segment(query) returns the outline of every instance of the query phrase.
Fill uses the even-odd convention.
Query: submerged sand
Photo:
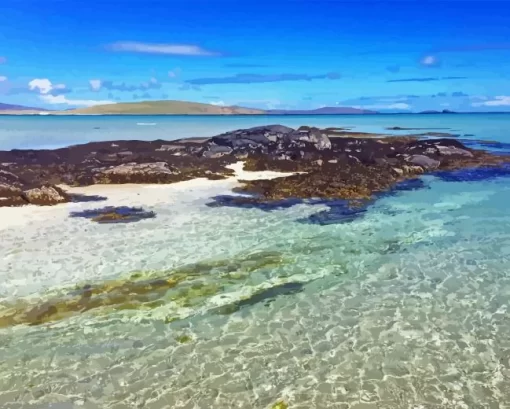
[[[380,200],[365,216],[350,223],[321,226],[297,223],[297,219],[320,211],[321,207],[301,205],[269,213],[254,209],[206,207],[208,197],[227,193],[243,179],[257,176],[238,172],[234,178],[219,181],[197,180],[164,186],[92,186],[75,192],[108,196],[106,202],[72,203],[45,208],[28,206],[14,209],[1,209],[0,290],[10,298],[43,293],[46,288],[123,277],[133,272],[173,271],[181,265],[204,261],[200,279],[209,285],[206,299],[194,299],[191,292],[178,295],[192,303],[174,307],[170,301],[159,309],[77,315],[48,325],[7,327],[0,330],[0,402],[7,408],[39,408],[124,409],[138,407],[153,409],[211,409],[240,408],[268,409],[283,399],[291,409],[327,408],[360,409],[504,408],[510,400],[509,322],[508,314],[510,242],[507,227],[510,222],[506,204],[510,199],[508,184],[432,182],[431,187]],[[154,209],[159,217],[125,225],[97,225],[85,219],[71,219],[68,212],[108,205],[136,205]],[[292,294],[247,298],[262,286],[273,290],[281,282],[303,283],[303,291]],[[211,308],[234,300],[247,307],[218,314]],[[273,262],[273,254],[285,263],[260,269],[260,263]],[[220,258],[219,268],[206,261]],[[177,313],[186,318],[168,322]],[[238,277],[243,268],[250,274]]]

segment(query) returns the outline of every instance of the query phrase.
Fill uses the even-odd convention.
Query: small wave
[[[141,122],[136,124],[139,126],[154,126],[158,124],[156,123],[145,123]]]

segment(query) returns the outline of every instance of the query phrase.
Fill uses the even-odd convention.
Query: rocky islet
[[[264,202],[293,198],[324,198],[354,200],[370,198],[374,193],[388,190],[398,183],[428,172],[449,171],[470,168],[496,167],[508,162],[508,156],[494,154],[467,146],[449,134],[415,134],[395,136],[354,132],[340,128],[319,129],[305,126],[295,129],[280,125],[270,125],[252,128],[236,130],[209,138],[192,138],[173,141],[116,141],[88,143],[50,150],[22,150],[0,151],[0,206],[47,205],[76,201],[74,196],[66,192],[65,186],[83,186],[99,184],[151,183],[166,184],[198,178],[223,179],[233,175],[233,171],[225,166],[240,161],[245,161],[245,170],[295,172],[295,175],[268,180],[245,181],[239,191],[253,194],[253,201]],[[119,215],[114,212],[108,216],[99,216],[114,221]]]

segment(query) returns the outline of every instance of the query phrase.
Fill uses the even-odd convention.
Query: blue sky
[[[305,109],[326,106],[352,106],[383,111],[409,112],[430,109],[449,109],[463,111],[510,111],[510,1],[343,1],[301,0],[243,2],[231,0],[107,0],[99,2],[86,2],[75,0],[25,0],[0,3],[0,102],[59,109],[109,102],[170,99],[265,108]]]

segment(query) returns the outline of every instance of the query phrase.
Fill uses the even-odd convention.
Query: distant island
[[[168,100],[163,100],[159,101],[149,101],[98,105],[84,108],[55,111],[30,107],[26,107],[17,105],[0,104],[0,114],[9,115],[35,115],[39,114],[44,115],[316,115],[320,114],[324,115],[345,114],[376,114],[376,111],[372,111],[348,107],[323,107],[318,109],[308,110],[266,110],[234,106],[224,106],[209,104],[192,102]]]
[[[148,101],[105,104],[82,108],[59,110],[51,110],[40,108],[0,103],[0,115],[126,115],[351,115],[392,114],[392,112],[383,112],[351,107],[324,107],[307,110],[295,110],[273,109],[267,110],[235,106],[228,106],[173,100],[160,100],[158,101]],[[427,110],[419,112],[394,112],[401,114],[457,114],[457,112],[445,109],[443,110]],[[461,112],[465,114],[480,112]],[[494,111],[493,113],[504,113]]]
[[[310,110],[270,110],[266,111],[266,114],[285,115],[326,115],[349,114],[378,114],[378,112],[369,110],[355,108],[349,107],[321,107],[321,108]]]
[[[455,114],[456,112],[449,110],[446,109],[441,111],[433,110],[428,110],[420,112],[418,113],[421,114]]]
[[[263,110],[239,107],[230,107],[191,102],[166,100],[160,101],[147,101],[127,103],[119,103],[99,105],[83,108],[54,111],[42,109],[3,104],[0,107],[0,114],[11,115],[41,114],[52,115],[167,115],[240,115],[265,114]]]

